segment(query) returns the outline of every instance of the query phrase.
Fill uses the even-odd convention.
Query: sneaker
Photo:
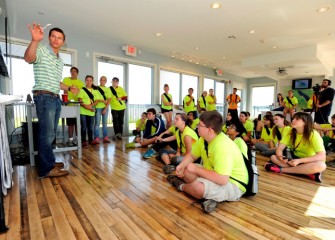
[[[62,162],[55,162],[54,167],[57,168],[61,169],[64,168],[64,163]]]
[[[182,191],[181,186],[182,188],[183,183],[184,184],[186,183],[181,179],[175,175],[168,175],[167,180],[170,184],[174,186],[178,191]]]
[[[317,182],[321,183],[322,181],[322,172],[318,173],[312,174],[307,175],[308,177]]]
[[[157,155],[157,152],[153,149],[152,148],[148,150],[143,154],[143,158],[147,158],[146,159],[154,157]]]
[[[107,136],[103,138],[103,143],[110,143],[110,141],[108,137]]]
[[[118,140],[122,140],[122,138],[121,134],[117,134],[116,137]]]
[[[218,202],[214,200],[210,199],[206,200],[201,204],[201,205],[203,209],[206,213],[210,213],[214,211],[217,206]]]
[[[76,138],[74,138],[72,142],[74,146],[78,146],[78,139]]]
[[[177,166],[169,164],[164,166],[163,167],[162,169],[165,174],[169,174],[174,171],[175,171],[176,167]]]
[[[69,172],[63,169],[55,168],[53,168],[48,174],[42,177],[39,178],[45,178],[60,177],[65,176],[69,174]]]
[[[115,141],[116,140],[116,136],[112,136],[112,140]]]
[[[85,140],[82,144],[82,147],[84,147],[88,146],[87,140],[86,142]]]
[[[128,143],[124,146],[127,148],[135,148],[135,143],[133,142],[129,143]]]
[[[91,143],[91,145],[96,145],[100,143],[100,140],[97,136]]]
[[[267,171],[271,171],[273,172],[280,173],[281,171],[281,167],[272,163],[269,163],[269,162],[265,164],[264,167]]]

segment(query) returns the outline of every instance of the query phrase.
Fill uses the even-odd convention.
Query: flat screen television
[[[310,89],[312,85],[312,79],[297,79],[292,81],[292,89]]]

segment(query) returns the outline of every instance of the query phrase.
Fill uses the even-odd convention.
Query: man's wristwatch
[[[70,93],[71,91],[71,87],[69,85],[68,90]]]

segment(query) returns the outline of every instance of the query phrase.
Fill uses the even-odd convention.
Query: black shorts
[[[170,112],[174,111],[172,109],[168,110],[163,108],[161,108],[161,112],[163,113]]]
[[[71,126],[76,125],[76,118],[66,118],[66,124],[67,126]]]

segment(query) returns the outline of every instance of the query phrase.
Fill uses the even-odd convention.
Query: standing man
[[[119,86],[119,79],[115,76],[112,80],[112,85],[110,88],[112,93],[111,100],[110,105],[111,103],[111,110],[113,121],[113,125],[115,136],[113,136],[113,140],[117,139],[122,140],[123,127],[124,121],[124,114],[126,107],[127,94],[123,88]]]
[[[70,71],[71,75],[71,77],[67,77],[63,79],[63,83],[69,87],[73,86],[79,89],[83,88],[85,86],[82,80],[78,79],[78,75],[79,71],[77,67],[71,67]],[[77,146],[77,142],[73,140],[73,132],[75,131],[77,136],[76,118],[66,118],[66,123],[68,127],[69,139],[69,145],[71,146],[75,143]],[[68,94],[68,100],[71,101],[77,102],[78,100],[78,95],[71,92],[67,90],[64,90],[64,94]]]
[[[245,188],[240,182],[248,184],[248,172],[241,152],[237,145],[226,135],[222,131],[222,125],[223,119],[220,113],[216,111],[206,111],[199,116],[200,121],[198,125],[198,133],[200,137],[196,143],[192,145],[192,151],[186,155],[176,169],[176,175],[169,175],[166,180],[179,190],[177,191],[183,191],[197,199],[206,199],[202,204],[203,209],[208,213],[214,211],[218,202],[227,201],[238,201],[245,192]],[[200,156],[202,160],[203,166],[194,163]]]
[[[25,53],[24,58],[26,62],[33,64],[35,81],[35,84],[32,91],[34,100],[36,107],[36,111],[39,122],[39,134],[38,139],[40,162],[38,172],[39,177],[58,177],[68,175],[67,171],[63,169],[64,164],[55,164],[55,157],[53,152],[52,143],[55,138],[61,109],[61,101],[59,97],[59,93],[60,89],[70,91],[74,93],[78,93],[78,89],[74,87],[67,87],[64,83],[60,82],[62,78],[63,62],[59,55],[59,51],[65,41],[65,34],[60,28],[52,28],[49,32],[49,45],[47,46],[40,43],[43,40],[44,32],[42,28],[39,24],[33,23],[32,26],[28,25],[28,27],[31,33],[32,39]]]
[[[233,93],[227,96],[226,101],[227,99],[228,105],[228,113],[231,113],[231,115],[233,119],[238,119],[238,110],[237,112],[238,103],[241,101],[240,97],[235,93],[237,92],[237,88],[233,88]]]
[[[325,79],[322,82],[321,88],[319,92],[318,93],[318,103],[316,106],[315,118],[314,120],[316,123],[323,124],[329,123],[329,116],[331,111],[333,99],[334,99],[334,89],[330,87],[331,83],[331,80]]]
[[[192,89],[194,88],[189,88],[188,91],[188,95],[185,96],[183,100],[183,106],[184,110],[186,113],[187,115],[189,112],[193,112],[194,117],[197,118],[197,109],[196,109],[194,97],[192,95],[194,90]]]

